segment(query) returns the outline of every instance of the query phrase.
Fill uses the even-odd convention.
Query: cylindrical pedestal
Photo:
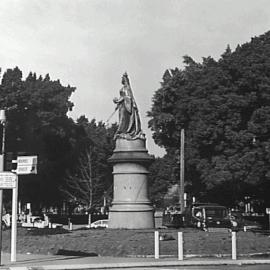
[[[109,160],[113,165],[114,189],[114,198],[109,213],[109,228],[123,228],[130,229],[153,228],[154,224],[153,208],[148,198],[148,185],[147,180],[148,172],[147,168],[152,159],[147,152],[145,145],[145,140],[142,139],[130,140],[119,138],[116,141],[116,147],[112,156]]]

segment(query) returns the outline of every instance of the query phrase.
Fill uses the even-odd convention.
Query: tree
[[[232,205],[248,193],[252,196],[259,196],[264,199],[266,203],[270,203],[263,191],[269,184],[270,170],[268,149],[270,142],[269,123],[270,93],[270,31],[261,36],[253,38],[250,42],[237,47],[233,53],[228,46],[225,52],[218,61],[210,57],[204,58],[202,63],[197,63],[189,56],[184,57],[185,66],[183,70],[177,69],[166,72],[161,87],[155,93],[151,110],[148,114],[150,118],[149,125],[153,132],[153,137],[156,143],[164,147],[169,155],[176,157],[179,150],[180,133],[181,127],[186,129],[186,177],[188,181],[188,189],[203,199],[219,201],[228,205]],[[258,138],[253,145],[253,138]],[[226,194],[222,190],[226,187]]]
[[[71,176],[75,179],[76,174],[82,174],[82,169],[91,169],[92,176],[87,178],[93,189],[92,199],[88,197],[88,203],[98,204],[105,191],[111,190],[112,180],[111,168],[107,161],[114,148],[113,136],[116,130],[116,125],[107,128],[103,122],[96,123],[94,119],[89,122],[87,118],[82,116],[75,122],[67,116],[67,112],[72,110],[73,105],[69,98],[76,88],[69,86],[63,86],[59,80],[52,81],[48,73],[44,78],[31,72],[23,81],[21,71],[17,68],[7,70],[3,75],[0,87],[0,107],[7,109],[7,123],[6,152],[15,152],[15,158],[20,151],[31,155],[38,155],[38,175],[32,175],[20,176],[19,198],[23,203],[30,202],[40,205],[61,205],[66,196],[61,190],[70,191],[71,183]],[[78,188],[81,198],[87,199],[82,193],[82,189]],[[73,185],[78,185],[80,181],[74,181]],[[91,166],[86,167],[87,160]],[[95,188],[96,183],[101,188]]]
[[[61,189],[66,199],[70,201],[75,199],[87,207],[90,208],[100,206],[105,192],[110,197],[112,190],[112,176],[111,167],[108,163],[108,159],[112,154],[114,147],[113,137],[117,127],[115,124],[107,128],[103,122],[96,123],[94,118],[90,123],[85,116],[81,116],[77,121],[77,135],[76,152],[74,160],[74,166],[67,170],[65,181]]]
[[[154,161],[149,168],[149,179],[148,177],[149,185],[149,196],[152,203],[157,207],[163,207],[164,205],[164,197],[168,190],[170,186],[171,186],[177,182],[176,176],[174,172],[175,171],[175,167],[174,160],[173,160],[167,156],[162,157],[164,158],[155,158]]]
[[[24,152],[28,154],[37,154],[39,162],[38,165],[38,175],[34,176],[21,176],[19,192],[19,197],[22,202],[37,202],[47,204],[56,204],[59,200],[59,187],[63,179],[64,171],[71,163],[74,126],[74,121],[66,116],[67,112],[72,109],[73,104],[69,100],[71,93],[76,89],[69,86],[62,86],[59,80],[53,82],[47,74],[44,79],[40,76],[38,79],[35,73],[30,73],[24,81],[22,78],[22,73],[17,66],[15,69],[9,69],[3,74],[0,89],[0,104],[1,108],[6,108],[7,112],[7,121],[6,152]]]
[[[97,180],[97,178],[93,176],[93,157],[92,159],[93,153],[91,147],[87,148],[78,160],[78,164],[77,164],[75,173],[73,175],[68,171],[66,179],[65,187],[61,189],[65,196],[69,202],[78,202],[84,205],[90,210],[93,206],[93,194],[95,194],[99,188],[100,184]]]

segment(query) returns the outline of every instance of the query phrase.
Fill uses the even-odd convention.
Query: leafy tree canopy
[[[218,61],[210,57],[203,58],[202,62],[198,63],[188,56],[184,57],[185,68],[167,70],[164,74],[163,81],[160,88],[154,93],[152,109],[147,113],[150,118],[149,125],[153,132],[153,138],[158,145],[163,146],[171,157],[179,157],[180,139],[180,131],[183,127],[186,132],[186,149],[185,153],[186,167],[186,182],[187,188],[196,195],[208,195],[207,200],[222,200],[222,191],[217,187],[228,186],[228,191],[224,202],[229,205],[240,199],[247,193],[263,198],[266,202],[270,203],[264,193],[265,187],[269,186],[270,176],[270,156],[269,151],[270,141],[270,31],[261,36],[254,38],[249,42],[238,47],[232,52],[229,46]],[[214,194],[209,192],[214,190],[220,190]]]
[[[114,142],[113,137],[117,127],[115,124],[107,128],[103,122],[97,122],[94,118],[90,123],[85,116],[81,116],[77,121],[77,129],[80,135],[77,138],[77,143],[75,148],[76,152],[74,163],[66,172],[65,182],[62,188],[62,192],[68,200],[74,200],[83,204],[90,208],[101,204],[104,195],[105,196],[110,199],[112,196],[112,174],[111,167],[108,163],[108,159],[112,154],[114,147]]]
[[[116,125],[108,127],[102,122],[96,123],[95,119],[90,121],[83,115],[75,122],[67,116],[67,112],[72,110],[73,105],[70,99],[71,94],[75,91],[74,87],[62,85],[59,80],[52,81],[48,73],[44,78],[31,72],[24,80],[20,68],[8,69],[3,75],[0,87],[0,108],[6,110],[7,120],[6,131],[6,153],[14,152],[13,160],[21,152],[27,155],[38,155],[38,175],[32,175],[20,176],[19,198],[23,203],[29,202],[46,205],[61,205],[63,200],[69,199],[65,194],[80,198],[80,190],[71,190],[69,186],[74,186],[72,182],[67,183],[67,174],[71,176],[69,180],[75,181],[79,179],[83,181],[87,180],[82,175],[78,176],[78,172],[82,169],[82,165],[88,164],[91,159],[91,176],[94,180],[96,188],[93,194],[93,201],[96,202],[101,200],[105,190],[111,191],[112,178],[111,169],[107,162],[113,150],[113,135],[116,129]],[[112,195],[108,191],[108,196]]]
[[[20,176],[21,180],[19,189],[20,197],[23,201],[41,201],[46,202],[55,201],[58,196],[58,187],[62,180],[63,172],[70,162],[70,158],[72,154],[72,141],[74,126],[74,122],[66,116],[67,112],[72,109],[73,104],[68,100],[75,88],[68,86],[62,86],[59,80],[53,82],[47,74],[43,79],[40,75],[37,79],[36,73],[30,73],[25,80],[22,77],[22,73],[17,66],[15,69],[9,69],[3,74],[0,89],[0,107],[6,110],[7,120],[6,147],[5,151],[17,153],[21,152],[38,155],[39,164],[38,169],[38,175],[34,176]]]

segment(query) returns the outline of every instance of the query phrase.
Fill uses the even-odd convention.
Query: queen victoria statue
[[[122,83],[123,87],[120,90],[120,98],[113,98],[113,102],[117,104],[116,110],[117,108],[119,111],[119,126],[115,134],[115,138],[122,138],[132,140],[139,138],[144,139],[145,137],[141,129],[141,124],[137,105],[134,98],[127,73],[124,73],[122,77]]]
[[[130,85],[127,73],[122,76],[122,83],[123,87],[120,90],[120,94],[119,98],[114,98],[113,100],[119,113],[119,119],[118,128],[115,134],[115,148],[113,154],[108,160],[113,166],[113,175],[114,183],[112,207],[110,207],[109,216],[109,228],[115,229],[124,228],[129,229],[154,228],[153,208],[148,198],[148,167],[153,159],[148,153],[146,146],[146,140],[141,128],[141,124],[137,105],[134,98]]]

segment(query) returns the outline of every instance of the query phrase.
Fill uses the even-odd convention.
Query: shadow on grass
[[[70,250],[60,249],[54,254],[57,255],[70,256],[87,257],[94,257],[98,256],[98,254],[93,252],[86,252]]]
[[[45,235],[49,235],[66,234],[71,232],[67,230],[62,228],[29,228],[28,230],[27,228],[27,233],[31,235],[40,236]]]

